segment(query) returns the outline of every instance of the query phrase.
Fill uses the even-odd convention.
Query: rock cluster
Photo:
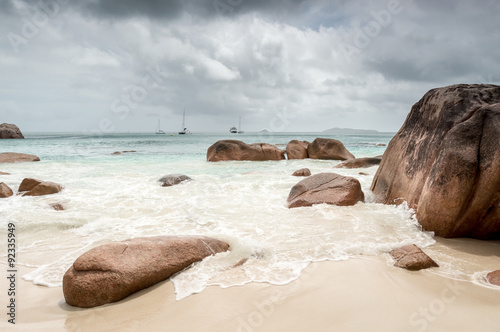
[[[62,186],[56,183],[45,181],[38,180],[30,178],[24,178],[19,187],[18,192],[26,192],[21,196],[39,196],[53,194],[60,192],[62,190]]]
[[[243,161],[257,161],[280,160],[285,159],[284,152],[273,144],[261,143],[247,144],[241,141],[235,140],[221,140],[209,147],[207,151],[207,161],[213,162],[234,160]]]
[[[261,143],[247,144],[241,141],[235,140],[222,140],[217,142],[208,148],[207,153],[207,161],[247,160],[252,161],[281,160],[285,159],[285,152],[288,160],[309,158],[312,159],[337,160],[347,160],[355,158],[345,147],[340,141],[334,139],[322,138],[317,138],[311,143],[304,141],[292,140],[287,145],[285,151],[281,150],[277,146],[265,143]]]

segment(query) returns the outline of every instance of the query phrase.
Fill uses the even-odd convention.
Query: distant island
[[[366,130],[360,129],[344,128],[340,128],[336,127],[334,128],[333,128],[322,131],[324,133],[332,133],[351,134],[379,134],[383,133],[376,130]]]

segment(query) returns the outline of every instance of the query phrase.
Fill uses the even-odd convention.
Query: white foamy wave
[[[239,162],[207,163],[197,146],[187,144],[194,136],[178,147],[174,141],[154,139],[153,144],[131,141],[132,146],[123,145],[117,137],[116,145],[92,141],[86,145],[78,140],[68,140],[82,145],[67,160],[59,155],[55,159],[32,163],[2,165],[2,170],[13,174],[2,180],[15,189],[24,177],[32,177],[62,184],[65,190],[55,195],[32,197],[14,196],[0,201],[0,213],[2,219],[16,224],[19,263],[35,268],[23,278],[48,287],[61,285],[63,275],[77,257],[86,251],[101,244],[138,237],[164,235],[199,235],[212,236],[228,242],[232,251],[210,257],[173,277],[178,299],[200,291],[208,285],[227,287],[253,282],[287,283],[298,278],[301,272],[310,262],[328,260],[343,260],[362,255],[378,255],[399,246],[412,243],[424,248],[434,243],[432,233],[422,232],[410,209],[403,205],[398,207],[373,203],[369,188],[377,167],[358,169],[334,169],[336,161],[312,160],[286,160],[275,162]],[[285,203],[290,190],[301,178],[290,176],[294,171],[307,166],[314,174],[322,172],[333,172],[358,178],[366,195],[366,202],[347,207],[334,206],[323,204],[310,207],[288,209]],[[194,180],[170,187],[161,187],[156,180],[168,173],[183,173]],[[111,156],[110,152],[121,150],[140,150],[136,153]],[[56,211],[49,205],[59,203],[65,207],[65,211]],[[71,151],[72,147],[61,141],[61,151]],[[171,154],[160,152],[167,147],[173,149]],[[81,156],[76,153],[82,149],[87,151]],[[5,229],[0,229],[0,236],[5,236]],[[49,146],[43,152],[50,156]],[[360,170],[369,175],[359,175]]]

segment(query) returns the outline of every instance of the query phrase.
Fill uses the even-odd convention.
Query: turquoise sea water
[[[206,150],[219,139],[239,139],[248,143],[264,142],[274,144],[283,149],[291,139],[312,141],[317,137],[340,139],[356,157],[383,155],[385,147],[375,145],[389,142],[393,134],[361,135],[326,135],[322,133],[221,134],[164,135],[128,133],[99,136],[70,133],[28,133],[25,140],[0,140],[0,152],[32,153],[40,157],[42,161],[33,163],[0,164],[0,170],[12,175],[0,175],[0,180],[16,190],[23,178],[30,177],[62,184],[65,188],[59,194],[36,197],[14,196],[0,201],[1,222],[15,222],[18,242],[18,263],[34,269],[22,277],[41,285],[60,286],[64,273],[79,255],[97,245],[142,236],[169,235],[205,235],[217,237],[230,243],[231,251],[210,258],[173,278],[178,299],[200,291],[207,285],[216,284],[224,287],[256,281],[283,284],[295,279],[310,262],[325,260],[342,260],[363,255],[380,255],[398,246],[413,243],[426,247],[434,243],[432,233],[422,232],[411,210],[403,206],[391,206],[373,203],[369,188],[377,167],[358,169],[333,169],[339,161],[313,160],[290,160],[259,162],[235,161],[212,163],[206,161]],[[366,201],[347,208],[322,204],[304,208],[288,209],[285,203],[290,190],[301,179],[291,176],[293,171],[307,166],[313,173],[332,172],[357,177],[365,193]],[[187,174],[194,180],[172,187],[161,187],[156,180],[169,173]],[[57,203],[64,205],[65,211],[55,211],[50,205]],[[0,260],[6,261],[5,249],[1,249]],[[116,155],[113,151],[137,151]],[[5,226],[0,232],[0,236],[5,236]],[[232,267],[243,260],[243,265]]]

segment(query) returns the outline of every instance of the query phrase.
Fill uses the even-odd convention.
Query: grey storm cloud
[[[194,0],[146,0],[142,1],[132,0],[98,0],[94,1],[89,1],[75,2],[70,5],[87,12],[93,15],[118,18],[119,17],[144,16],[159,19],[167,19],[176,17],[185,13],[205,18],[222,15],[244,14],[250,12],[262,12],[277,15],[296,13],[301,9],[300,5],[304,3],[310,2],[310,0],[279,0],[275,1],[263,0],[204,0],[200,1]]]
[[[190,129],[198,131],[226,131],[241,118],[247,132],[270,127],[277,118],[286,120],[280,131],[317,131],[333,127],[345,127],[397,131],[411,107],[427,90],[440,86],[458,83],[498,83],[500,79],[500,44],[498,38],[500,6],[496,1],[475,2],[471,1],[358,0],[354,1],[301,0],[255,1],[245,0],[169,1],[95,0],[79,1],[57,0],[0,0],[0,73],[0,117],[3,122],[22,123],[26,131],[97,130],[105,123],[112,123],[116,131],[148,131],[160,117],[166,130],[177,130],[185,108]]]

